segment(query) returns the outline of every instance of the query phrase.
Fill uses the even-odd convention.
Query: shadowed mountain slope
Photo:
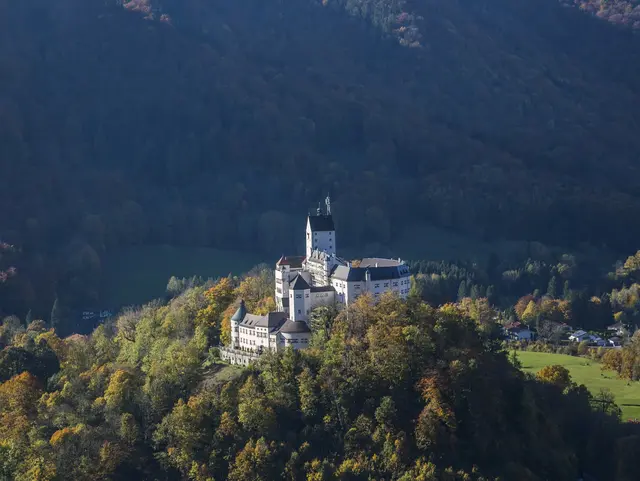
[[[570,244],[584,241],[626,250],[635,246],[640,230],[631,220],[640,207],[637,164],[640,148],[639,45],[636,37],[548,0],[391,2],[254,0],[209,2],[166,0],[159,4],[129,3],[127,9],[97,1],[72,0],[11,2],[0,0],[0,200],[3,206],[0,229],[4,237],[24,247],[26,273],[46,272],[71,299],[96,297],[101,259],[106,249],[124,245],[162,243],[260,249],[272,253],[294,248],[298,215],[330,191],[343,246],[372,241],[388,244],[404,224],[434,223],[490,238],[496,236]],[[51,298],[54,284],[43,280],[47,287],[24,286],[24,292],[45,290]]]

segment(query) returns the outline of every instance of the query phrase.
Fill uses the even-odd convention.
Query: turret
[[[310,309],[310,286],[299,273],[290,283],[289,292],[289,318],[295,321],[307,321]]]
[[[237,310],[231,318],[231,344],[233,348],[239,348],[239,325],[244,319],[247,313],[246,306],[244,300],[241,300],[239,308]]]

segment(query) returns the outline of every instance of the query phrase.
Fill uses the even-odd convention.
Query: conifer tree
[[[552,276],[548,284],[547,291],[547,295],[552,298],[556,298],[557,292],[557,281],[555,276]]]
[[[58,297],[56,296],[52,309],[50,317],[50,327],[57,329],[60,327],[61,321],[61,306],[60,308]]]
[[[487,287],[486,293],[486,297],[491,303],[495,295],[495,287],[492,285],[491,285]]]
[[[566,300],[570,300],[571,298],[571,291],[570,287],[569,282],[568,280],[565,280],[563,288],[563,299]]]
[[[467,296],[467,291],[466,280],[462,280],[459,286],[457,297],[458,302],[459,301],[463,299]]]

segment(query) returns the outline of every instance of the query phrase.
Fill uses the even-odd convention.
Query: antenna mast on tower
[[[331,215],[330,197],[329,194],[328,194],[325,200],[326,208],[326,213],[327,215]]]

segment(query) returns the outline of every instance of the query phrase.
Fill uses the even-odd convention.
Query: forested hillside
[[[615,24],[631,28],[640,30],[640,2],[637,0],[561,0],[564,4],[576,6],[584,11]]]
[[[16,284],[4,304],[23,313],[31,307],[46,315],[57,294],[62,304],[97,299],[103,252],[123,245],[164,243],[257,249],[273,254],[294,250],[295,220],[330,191],[342,247],[372,240],[388,245],[402,226],[430,222],[488,238],[499,236],[564,244],[584,242],[631,250],[640,233],[634,219],[640,205],[637,181],[640,48],[635,37],[550,0],[440,1],[413,2],[250,0],[131,2],[124,5],[96,0],[0,0],[0,203],[0,235],[19,250]]]
[[[533,379],[511,365],[495,336],[496,327],[491,319],[471,320],[458,305],[430,308],[414,296],[406,303],[387,294],[376,305],[370,296],[363,296],[337,316],[324,308],[314,312],[311,349],[267,355],[258,365],[245,369],[218,365],[216,349],[225,316],[237,306],[237,295],[247,300],[253,313],[263,298],[259,288],[273,286],[248,277],[239,286],[227,277],[208,289],[202,286],[188,288],[167,303],[155,303],[123,313],[115,322],[98,328],[92,335],[61,339],[37,320],[27,327],[9,317],[0,326],[0,479],[20,481],[35,480],[113,481],[137,479],[211,481],[364,481],[372,479],[390,481],[572,481],[586,474],[610,481],[637,481],[638,424],[620,424],[618,407],[602,404],[560,370],[549,369]]]

